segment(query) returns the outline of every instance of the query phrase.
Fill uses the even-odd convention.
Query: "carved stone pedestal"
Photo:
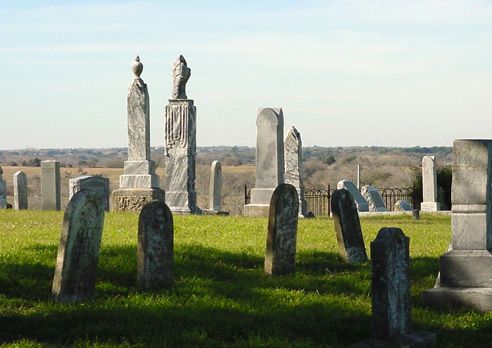
[[[139,212],[145,204],[154,200],[165,201],[165,195],[163,190],[155,188],[151,188],[149,189],[117,189],[112,192],[111,201],[111,211],[126,211]]]

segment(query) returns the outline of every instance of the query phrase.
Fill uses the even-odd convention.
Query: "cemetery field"
[[[292,276],[271,277],[263,273],[267,219],[261,218],[203,216],[175,216],[174,287],[159,292],[145,293],[136,290],[136,259],[137,215],[129,213],[106,213],[98,270],[95,299],[84,303],[67,305],[51,302],[50,296],[63,212],[52,212],[0,210],[0,344],[31,347],[46,346],[158,346],[181,347],[207,346],[214,347],[288,347],[347,346],[369,337],[371,333],[370,263],[354,266],[343,263],[337,253],[337,243],[332,219],[300,219],[297,240],[296,273]],[[488,347],[492,338],[492,316],[463,309],[435,310],[425,307],[420,300],[422,291],[433,286],[438,270],[438,257],[447,250],[451,232],[449,216],[433,216],[424,214],[418,222],[407,216],[377,217],[361,217],[361,223],[367,250],[381,227],[400,227],[410,239],[413,321],[415,330],[435,331],[440,347]]]

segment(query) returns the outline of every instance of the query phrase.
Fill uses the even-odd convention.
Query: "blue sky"
[[[36,147],[118,147],[127,145],[126,116],[126,93],[132,78],[130,66],[137,53],[145,66],[142,77],[148,85],[151,103],[151,144],[156,147],[164,144],[164,108],[172,91],[171,66],[179,54],[184,54],[192,71],[186,94],[195,101],[198,110],[197,145],[254,145],[257,107],[283,107],[286,129],[294,124],[301,133],[305,145],[334,146],[380,145],[384,146],[451,145],[454,138],[492,138],[492,1],[417,1],[132,1],[13,1],[0,3],[0,65],[3,71],[0,86],[0,149]]]

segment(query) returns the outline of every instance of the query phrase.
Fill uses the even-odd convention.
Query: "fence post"
[[[328,206],[327,204],[328,210],[328,218],[330,218],[331,214],[331,188],[329,183],[328,186]]]

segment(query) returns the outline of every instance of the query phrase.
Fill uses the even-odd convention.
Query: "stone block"
[[[440,285],[446,287],[488,287],[492,288],[492,275],[490,271],[492,268],[492,252],[488,250],[451,250],[440,257]]]
[[[41,161],[41,206],[42,210],[60,210],[61,206],[60,193],[60,162],[52,160]]]
[[[249,217],[265,217],[269,216],[269,204],[249,204],[244,206],[244,208],[243,215]]]
[[[144,205],[154,200],[165,202],[165,196],[164,191],[160,189],[153,189],[118,189],[113,191],[111,197],[111,211],[116,212],[121,211],[125,211],[140,212]]]

